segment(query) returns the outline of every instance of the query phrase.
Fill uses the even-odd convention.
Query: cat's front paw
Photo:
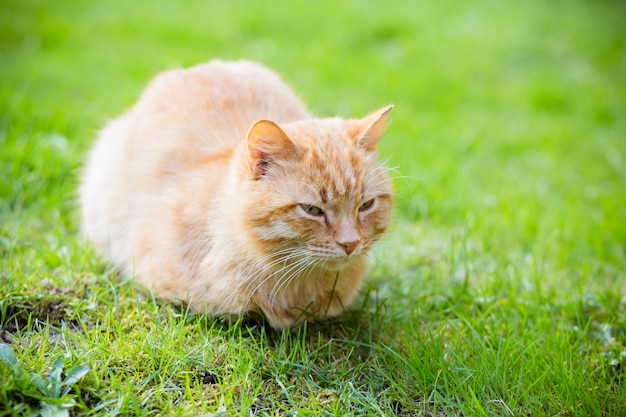
[[[314,314],[298,308],[292,308],[280,310],[276,310],[271,308],[261,308],[267,322],[274,328],[278,330],[292,329],[292,330],[297,328],[305,321],[310,321],[316,318]]]
[[[257,304],[269,324],[274,328],[279,330],[290,329],[297,329],[304,321],[311,322],[321,320],[341,314],[344,310],[341,300],[336,297],[331,298],[327,297],[302,307],[295,306],[284,309],[278,309],[257,300]]]

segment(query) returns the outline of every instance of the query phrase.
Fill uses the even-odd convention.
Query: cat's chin
[[[328,259],[324,259],[321,263],[321,268],[322,268],[328,271],[339,271],[345,268],[353,263],[359,256],[344,256],[342,257],[332,258]]]

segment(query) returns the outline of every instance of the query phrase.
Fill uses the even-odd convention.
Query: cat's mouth
[[[331,271],[336,271],[341,270],[353,263],[357,259],[362,257],[365,253],[367,251],[368,245],[361,244],[359,245],[348,253],[343,248],[323,247],[309,247],[306,255],[323,269]]]
[[[338,271],[343,269],[352,263],[356,259],[360,256],[356,253],[353,253],[349,255],[340,255],[332,257],[324,256],[316,259],[321,267],[326,270],[333,271]]]

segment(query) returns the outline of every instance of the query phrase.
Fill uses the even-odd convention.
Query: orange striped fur
[[[82,230],[86,237],[125,274],[153,290],[158,297],[189,303],[194,311],[215,315],[263,314],[274,328],[282,329],[309,319],[339,315],[354,300],[366,271],[366,253],[388,226],[393,194],[385,169],[376,161],[376,145],[384,131],[384,122],[392,106],[381,109],[362,119],[314,118],[291,90],[272,71],[252,62],[223,62],[217,60],[190,68],[164,72],[154,79],[131,110],[106,125],[89,154],[81,183]]]

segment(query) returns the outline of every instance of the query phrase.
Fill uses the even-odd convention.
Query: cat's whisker
[[[386,180],[376,183],[372,183],[367,185],[364,190],[365,194],[376,194],[376,193],[381,186],[385,186],[388,182]]]
[[[369,259],[373,260],[377,260],[378,259],[377,256],[371,253],[365,253],[364,255]]]
[[[284,294],[295,279],[306,279],[306,277],[302,277],[303,274],[309,269],[309,270],[306,276],[308,277],[313,270],[315,269],[316,265],[316,261],[310,261],[304,264],[297,270],[293,272],[290,276],[285,278],[283,283],[280,287],[276,289],[273,299],[275,300],[279,294],[281,289],[283,289]]]
[[[269,254],[255,261],[241,272],[243,278],[235,289],[222,303],[218,308],[216,314],[223,314],[222,308],[238,295],[238,293],[242,286],[249,284],[254,278],[260,275],[267,270],[271,270],[272,267],[281,263],[285,264],[298,255],[294,253],[294,248],[287,248],[280,251]],[[262,284],[273,276],[276,272],[274,273],[261,282],[257,286],[250,294],[254,294]],[[266,263],[270,258],[280,256],[270,263]],[[248,299],[246,304],[250,302],[251,295]]]
[[[274,284],[268,295],[269,302],[272,306],[275,303],[278,290],[288,279],[292,271],[298,271],[301,265],[305,265],[308,261],[305,259],[301,259],[290,266],[289,269],[284,268],[281,272]]]
[[[285,269],[289,268],[287,272],[294,268],[294,265],[298,265],[304,260],[306,260],[307,251],[303,248],[294,249],[289,260],[297,259],[288,265],[286,261],[281,268],[275,271],[263,280],[251,293],[252,296],[264,283],[271,279],[278,275],[279,275],[278,280],[282,279],[279,274],[284,274]]]
[[[240,283],[228,298],[223,304],[230,300],[238,295],[238,291],[245,285],[247,285],[256,280],[256,278],[268,273],[277,265],[283,264],[283,267],[292,259],[297,256],[293,254],[293,249],[285,250],[270,254],[253,262],[240,273]],[[259,283],[255,289],[251,291],[251,295],[268,279],[272,277],[277,272],[274,272]],[[266,262],[273,257],[276,257],[279,253],[280,255],[270,263]],[[249,302],[251,297],[249,297],[247,302]]]
[[[389,173],[395,174],[389,178],[392,180],[399,179],[410,179],[422,181],[427,181],[427,178],[423,177],[411,176],[403,174],[399,171],[399,166],[388,167],[383,165],[387,162],[383,161],[381,166],[379,167],[385,174],[389,175]],[[376,168],[373,172],[377,172]]]
[[[403,180],[406,186],[411,186],[407,180],[413,180],[423,182],[428,180],[424,177],[410,176],[403,174],[399,171],[397,166],[391,167],[379,166],[368,173],[365,178],[367,182],[376,175],[380,175],[381,171],[390,181]],[[373,187],[378,186],[387,182],[387,179],[383,179],[377,183],[369,183],[368,186]],[[392,173],[396,175],[389,176],[389,173]]]
[[[367,181],[376,175],[380,175],[381,173],[385,175],[389,172],[396,172],[396,167],[394,167],[390,168],[383,165],[378,165],[380,166],[375,167],[366,173],[363,178],[366,182]]]
[[[273,295],[270,295],[270,299],[272,303],[275,303],[276,299],[280,293],[282,288],[284,294],[295,279],[303,279],[302,275],[309,269],[307,276],[310,275],[310,272],[315,269],[316,264],[315,261],[308,261],[310,262],[303,263],[300,267],[289,274],[284,276],[281,284],[276,286],[272,291]]]
[[[253,290],[249,292],[249,295],[247,301],[248,304],[254,295],[266,282],[270,280],[278,274],[282,273],[282,272],[287,266],[287,261],[289,260],[296,259],[306,253],[302,250],[294,250],[294,252],[289,255],[289,259],[281,258],[281,263],[283,259],[285,260],[282,267],[267,276],[262,280],[257,285]],[[298,262],[300,261],[295,261]],[[268,269],[270,268],[265,268]]]
[[[385,233],[378,233],[370,236],[370,240],[374,242],[376,242],[385,235],[383,234]]]
[[[314,263],[312,259],[303,258],[297,262],[278,279],[274,287],[270,293],[269,298],[271,303],[274,303],[280,291],[283,286],[287,287],[289,283],[303,271]]]

